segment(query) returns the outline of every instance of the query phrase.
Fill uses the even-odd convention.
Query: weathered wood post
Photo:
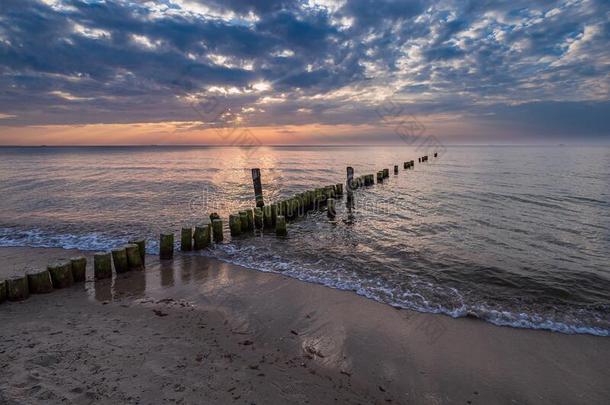
[[[145,266],[146,252],[146,239],[134,239],[136,240],[131,240],[127,243],[131,244],[135,244],[138,245],[139,250],[141,257],[143,266]]]
[[[241,215],[237,214],[230,214],[229,217],[229,221],[230,235],[233,237],[238,236],[241,234],[242,230],[241,219]]]
[[[389,169],[385,168],[383,170],[383,177],[385,178],[389,178]]]
[[[395,175],[398,174],[398,165],[394,165],[394,173]]]
[[[256,207],[254,210],[254,220],[255,226],[258,230],[259,229],[263,228],[264,221],[263,216],[263,211],[260,207]]]
[[[111,253],[114,265],[115,271],[117,273],[123,273],[128,271],[129,269],[127,258],[127,253],[125,247],[111,249]]]
[[[138,245],[134,244],[129,244],[125,246],[129,270],[143,270],[144,268],[141,258]],[[189,236],[189,242],[191,239]]]
[[[61,261],[48,265],[47,268],[51,276],[53,287],[56,289],[66,288],[72,286],[74,282],[70,261]]]
[[[256,204],[257,207],[264,207],[264,202],[262,184],[260,169],[258,168],[252,168],[252,176],[254,188]]]
[[[111,253],[107,252],[99,252],[94,254],[94,277],[96,280],[108,278],[112,277]]]
[[[7,287],[6,280],[2,279],[0,279],[0,304],[6,301],[7,299]]]
[[[377,183],[382,183],[383,181],[383,171],[378,171],[377,174]]]
[[[354,190],[353,185],[354,169],[351,167],[347,167],[347,175],[346,188],[348,192]]]
[[[53,285],[50,274],[48,270],[28,270],[26,274],[28,281],[28,286],[30,294],[43,294],[51,292],[53,289]]]
[[[249,231],[253,231],[255,226],[254,221],[254,211],[251,209],[246,209],[245,211],[247,215],[248,225],[248,229]]]
[[[169,260],[173,259],[174,251],[174,233],[169,233],[163,234],[163,232],[160,236],[159,251],[159,255],[161,260]]]
[[[269,229],[273,227],[272,213],[271,206],[267,205],[262,208],[263,212],[263,217],[264,227]]]
[[[21,276],[15,276],[10,278],[6,280],[7,296],[8,301],[19,301],[27,299],[29,296],[29,291],[28,280],[27,276],[23,275]]]
[[[335,192],[337,197],[341,197],[343,194],[343,184],[341,183],[339,183],[335,185]]]
[[[435,159],[436,157],[437,159],[437,155],[438,155],[436,151],[434,154]]]
[[[192,251],[193,232],[191,227],[182,227],[181,230],[181,251]]]
[[[222,242],[224,238],[223,235],[223,223],[221,219],[213,219],[212,224],[213,236],[214,242],[218,243]]]
[[[74,282],[82,282],[86,281],[86,265],[87,261],[84,256],[79,256],[70,258],[71,266]]]
[[[335,200],[334,198],[330,198],[328,199],[327,200],[327,217],[330,219],[334,219],[336,215],[336,209]]]
[[[244,233],[248,232],[249,227],[248,224],[248,216],[246,212],[247,211],[239,211],[238,214],[240,218],[240,220],[241,232]]]
[[[275,231],[277,236],[287,236],[286,221],[284,216],[280,215],[276,217],[276,224]]]
[[[205,248],[210,245],[211,231],[211,224],[201,224],[196,226],[193,236],[193,244],[194,250],[201,250]]]
[[[421,157],[418,158],[418,163],[421,163]]]
[[[272,225],[275,226],[278,214],[278,204],[272,204],[271,207],[271,215]]]

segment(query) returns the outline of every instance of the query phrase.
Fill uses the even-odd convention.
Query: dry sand
[[[85,403],[284,404],[288,403],[513,404],[610,404],[610,339],[585,335],[571,335],[494,326],[477,320],[451,318],[396,309],[346,292],[306,283],[275,274],[262,273],[194,255],[179,255],[171,262],[161,263],[154,257],[148,257],[147,270],[50,293],[31,297],[28,301],[0,304],[0,404]],[[0,278],[25,266],[42,267],[49,261],[79,253],[54,249],[0,248]]]

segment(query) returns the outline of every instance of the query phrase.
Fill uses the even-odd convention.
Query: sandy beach
[[[271,403],[528,404],[605,404],[610,400],[610,339],[586,335],[572,335],[495,326],[473,319],[458,319],[397,309],[347,292],[295,280],[276,274],[259,272],[196,255],[177,255],[173,261],[160,263],[154,255],[147,258],[147,271],[127,273],[111,280],[93,281],[89,261],[87,282],[71,288],[0,305],[0,404],[60,403],[126,403],[151,404],[158,403],[267,404]],[[22,271],[26,266],[43,268],[48,261],[80,253],[59,249],[0,248],[1,277]]]

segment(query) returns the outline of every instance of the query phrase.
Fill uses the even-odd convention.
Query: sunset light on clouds
[[[0,6],[0,145],[74,144],[227,144],[218,130],[246,130],[263,144],[360,144],[401,142],[395,131],[397,123],[415,119],[431,133],[448,143],[477,143],[606,142],[610,131],[610,50],[610,6],[603,0],[537,1],[350,1],[318,0],[226,1],[214,0],[121,1],[3,0]],[[387,118],[388,103],[394,113]]]

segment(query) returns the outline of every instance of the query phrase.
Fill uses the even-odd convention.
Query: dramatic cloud
[[[234,125],[257,127],[321,125],[325,127],[366,125],[380,128],[377,137],[391,136],[387,117],[380,116],[380,108],[390,102],[401,111],[389,121],[413,114],[431,122],[444,120],[465,131],[493,131],[493,126],[522,134],[606,137],[610,135],[608,112],[610,85],[610,4],[604,0],[526,1],[312,0],[176,0],[152,1],[102,0],[2,0],[0,7],[0,129],[37,125],[117,124],[177,122],[194,122],[202,129]],[[290,142],[290,131],[286,130],[286,142]]]

